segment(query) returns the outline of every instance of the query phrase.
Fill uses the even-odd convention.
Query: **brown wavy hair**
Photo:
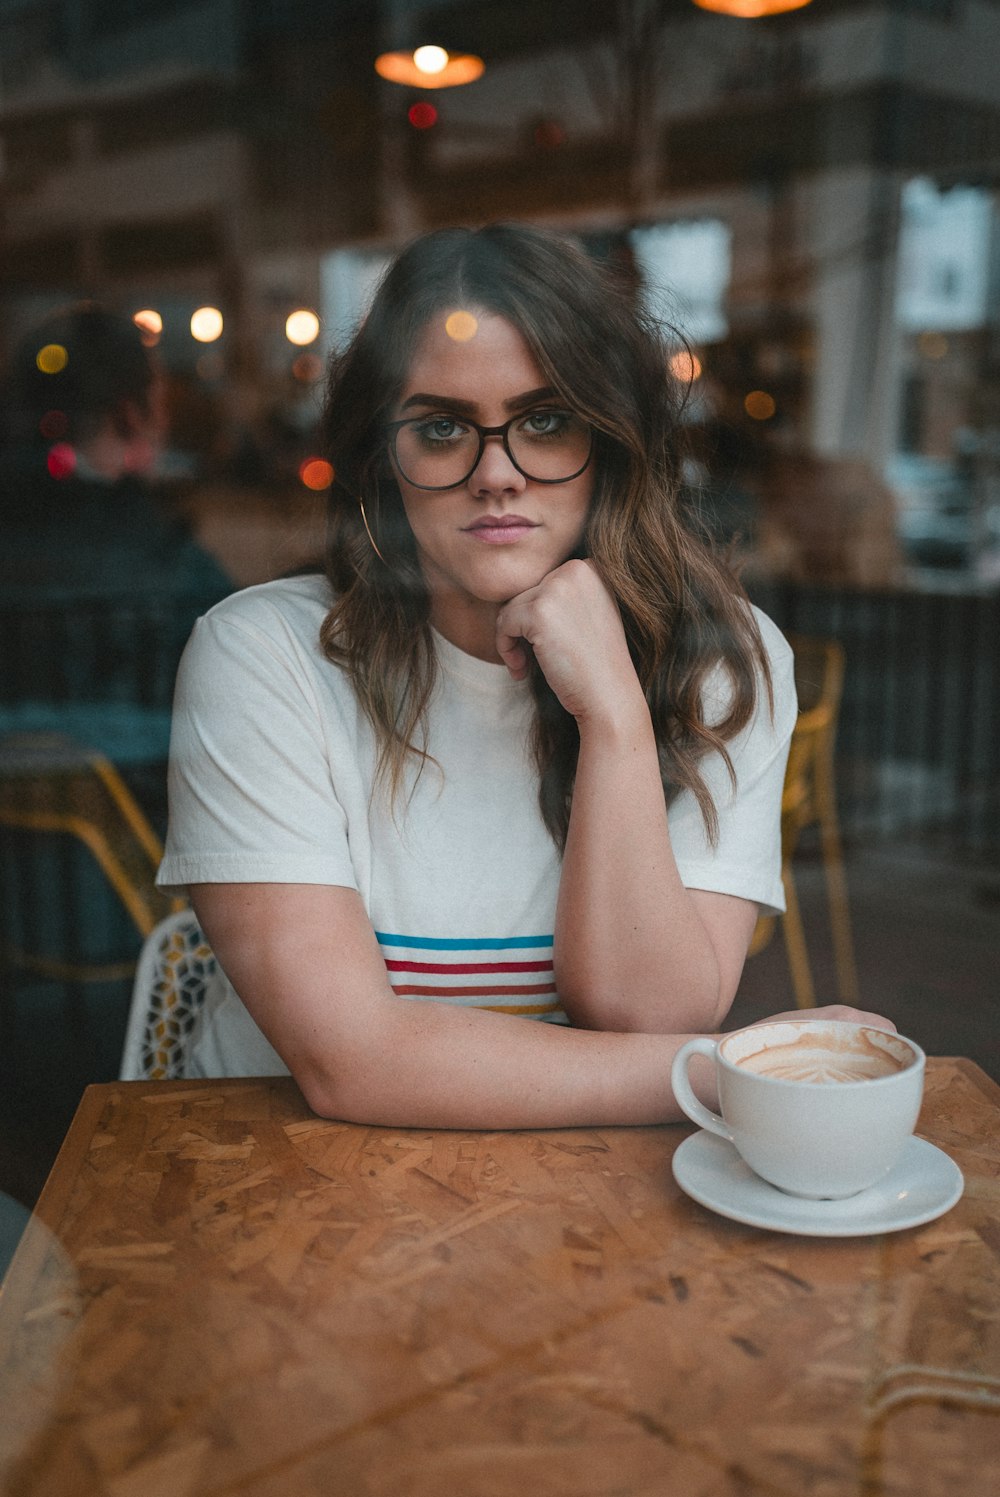
[[[380,743],[379,773],[397,796],[409,757],[427,760],[426,711],[436,668],[430,621],[430,600],[387,453],[387,427],[419,337],[430,318],[461,307],[502,316],[520,331],[551,388],[595,429],[595,481],[590,512],[578,555],[589,557],[619,605],[630,651],[649,705],[667,800],[685,788],[696,796],[710,840],[717,836],[717,811],[697,766],[708,750],[719,750],[733,774],[726,745],[753,717],[762,681],[771,702],[770,671],[756,622],[735,575],[686,524],[680,513],[681,445],[678,420],[686,391],[668,372],[669,346],[661,331],[587,255],[557,234],[519,225],[494,225],[476,230],[451,228],[420,237],[404,251],[385,274],[368,315],[350,345],[331,364],[324,417],[325,444],[336,474],[330,495],[325,570],[336,598],[320,631],[325,655],[346,670]],[[535,666],[531,675],[536,708],[534,739],[541,814],[558,847],[565,845],[579,747],[578,728]],[[721,721],[706,722],[702,690],[720,663],[732,686]],[[361,502],[380,556],[366,534]]]

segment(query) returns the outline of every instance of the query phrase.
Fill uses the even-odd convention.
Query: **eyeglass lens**
[[[394,447],[397,464],[404,478],[416,486],[432,489],[457,486],[466,480],[477,465],[486,440],[477,426],[467,421],[444,414],[406,421],[395,430]],[[529,412],[514,418],[500,431],[509,457],[524,476],[541,482],[559,482],[574,477],[586,467],[590,454],[592,437],[590,425],[571,412],[547,409]]]

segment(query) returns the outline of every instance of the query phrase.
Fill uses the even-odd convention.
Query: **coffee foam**
[[[767,1048],[750,1055],[738,1062],[739,1068],[761,1075],[785,1080],[821,1084],[856,1082],[895,1074],[903,1069],[903,1064],[885,1053],[858,1054],[833,1052],[821,1046],[807,1046],[803,1040],[792,1045]]]
[[[880,1032],[845,1026],[844,1030],[831,1029],[818,1033],[806,1026],[792,1038],[778,1038],[758,1049],[732,1054],[729,1059],[740,1069],[773,1079],[814,1084],[847,1083],[878,1079],[899,1073],[912,1063],[912,1053],[897,1040]]]

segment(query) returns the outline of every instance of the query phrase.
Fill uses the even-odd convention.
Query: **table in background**
[[[954,1157],[967,1177],[964,1199],[934,1224],[882,1237],[822,1241],[768,1233],[723,1220],[686,1199],[672,1179],[669,1160],[690,1127],[487,1133],[385,1129],[317,1120],[290,1079],[113,1084],[89,1087],[8,1277],[0,1309],[5,1492],[22,1497],[207,1497],[212,1494],[294,1497],[509,1497],[724,1497],[847,1497],[996,1497],[1000,1477],[1000,1089],[967,1060],[932,1061],[919,1131]]]

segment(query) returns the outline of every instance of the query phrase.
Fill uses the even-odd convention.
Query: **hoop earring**
[[[363,501],[359,499],[358,501],[363,524],[370,543],[375,553],[379,559],[384,565],[388,566],[374,539],[367,517]]]

